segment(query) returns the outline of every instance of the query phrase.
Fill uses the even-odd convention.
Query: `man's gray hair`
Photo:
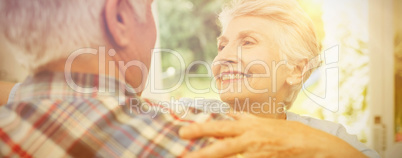
[[[16,57],[17,61],[30,70],[31,72],[52,61],[68,57],[74,51],[81,48],[97,47],[105,44],[105,36],[102,32],[103,24],[101,20],[102,16],[102,12],[105,4],[105,0],[2,0],[0,3],[0,37],[5,39],[6,44],[10,50],[8,53],[12,54]],[[128,0],[137,15],[136,18],[141,21],[145,21],[146,10],[145,5],[147,0]]]

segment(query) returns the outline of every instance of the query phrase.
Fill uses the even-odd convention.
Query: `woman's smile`
[[[252,77],[252,74],[247,74],[242,72],[236,71],[226,71],[221,73],[217,76],[218,81],[219,80],[223,82],[221,83],[226,83],[238,81],[242,81],[244,79]]]

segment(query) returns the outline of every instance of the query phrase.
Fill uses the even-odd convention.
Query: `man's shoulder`
[[[62,120],[61,116],[71,119],[84,115],[84,113],[90,114],[96,110],[101,111],[107,111],[101,109],[95,105],[101,103],[97,100],[89,99],[80,99],[82,98],[74,99],[61,99],[39,98],[33,98],[31,99],[19,100],[15,100],[7,104],[0,107],[0,122],[5,121],[1,118],[9,118],[8,120],[12,122],[16,122],[18,120],[22,121],[22,123],[33,125],[39,123],[36,121],[44,122],[39,118],[46,118],[46,121],[53,121]],[[94,110],[87,110],[92,108]],[[87,117],[92,117],[92,115],[90,116],[88,115]]]
[[[140,111],[129,105],[120,105],[117,98],[113,97],[96,97],[94,98],[81,98],[62,100],[64,99],[35,99],[16,102],[11,103],[0,108],[0,129],[6,127],[3,132],[10,137],[14,141],[23,144],[30,142],[17,139],[30,135],[28,128],[39,134],[33,135],[28,140],[41,138],[42,137],[46,138],[45,143],[51,144],[55,141],[63,141],[64,143],[53,145],[52,149],[66,149],[70,146],[77,146],[76,142],[80,140],[86,141],[92,147],[112,143],[116,148],[112,149],[117,153],[129,153],[133,156],[146,157],[163,157],[152,151],[160,151],[172,156],[178,156],[183,154],[188,148],[197,149],[214,140],[202,139],[192,142],[179,139],[178,132],[179,128],[192,122],[207,121],[213,117],[207,114],[195,114],[188,112],[183,118],[172,111],[162,112],[161,105],[154,103],[149,100],[139,98],[141,105],[136,105]],[[60,158],[64,154],[72,154],[67,151],[61,151],[52,155]],[[104,155],[108,155],[103,148],[98,151],[87,151]],[[49,130],[54,131],[50,137]],[[129,148],[130,145],[138,147],[136,148]],[[45,149],[45,146],[40,146],[40,149]],[[0,147],[2,143],[0,140]]]
[[[79,105],[88,104],[94,105],[97,104],[103,104],[100,99],[92,98],[73,97],[65,98],[50,98],[44,97],[42,98],[32,98],[20,100],[13,100],[4,105],[3,107],[10,108],[8,109],[15,108],[21,106],[36,106],[40,108],[51,106],[55,106],[69,104]]]
[[[161,115],[169,115],[174,118],[179,118],[179,120],[184,120],[190,122],[204,122],[210,120],[216,120],[231,119],[229,116],[225,115],[225,112],[222,112],[221,104],[222,102],[217,100],[207,99],[200,99],[182,98],[178,100],[160,101],[153,100],[145,98],[142,98],[144,105],[149,105],[158,111]]]

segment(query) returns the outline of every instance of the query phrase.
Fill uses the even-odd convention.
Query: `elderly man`
[[[193,141],[179,139],[178,131],[180,127],[191,122],[202,122],[206,120],[224,118],[217,114],[191,114],[181,117],[171,112],[161,112],[158,105],[139,97],[144,86],[156,37],[156,30],[151,8],[152,0],[14,0],[10,1],[2,0],[0,6],[1,36],[4,37],[13,54],[19,62],[30,70],[31,76],[22,83],[18,90],[12,103],[0,107],[0,157],[172,157],[184,155],[188,151],[198,149],[209,142],[206,138]]]

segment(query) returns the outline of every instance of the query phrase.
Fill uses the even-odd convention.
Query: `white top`
[[[21,83],[17,83],[17,85],[16,83],[12,89],[11,89],[7,103],[8,104],[12,102],[13,100],[14,102],[14,99],[16,92],[18,89]]]
[[[367,156],[373,158],[378,158],[380,157],[378,153],[372,149],[369,148],[359,141],[355,135],[350,135],[352,134],[347,133],[345,127],[340,124],[324,120],[321,120],[305,116],[301,116],[297,114],[291,112],[287,112],[287,120],[295,121],[300,122],[311,127],[331,134],[345,141],[358,150]]]

